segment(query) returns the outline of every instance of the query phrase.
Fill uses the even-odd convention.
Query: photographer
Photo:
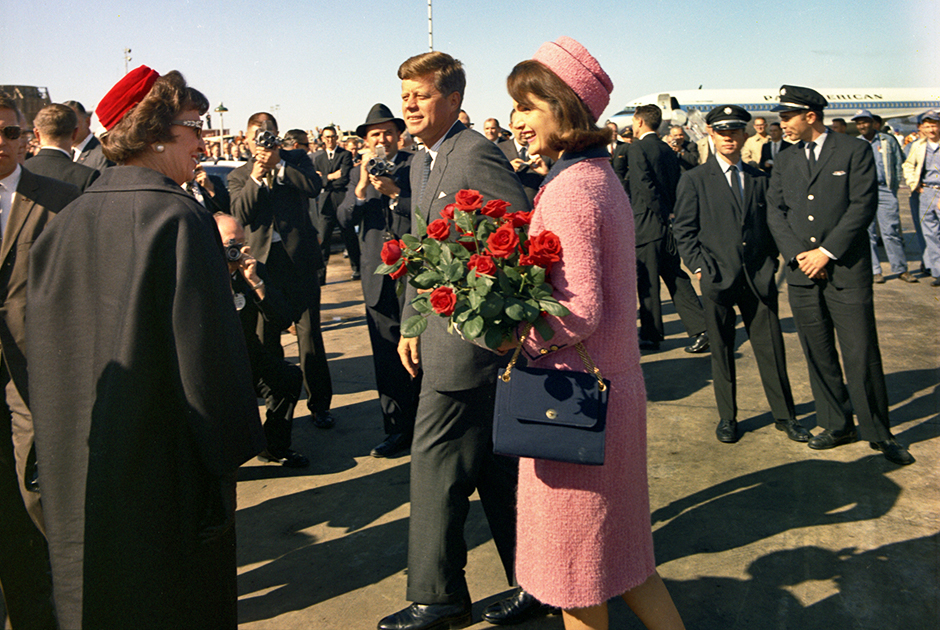
[[[340,226],[349,230],[358,225],[361,242],[362,286],[376,378],[387,438],[370,452],[375,457],[388,457],[410,448],[421,378],[412,379],[401,364],[397,351],[404,294],[396,291],[397,281],[386,275],[376,275],[374,271],[382,261],[381,255],[384,244],[411,232],[411,195],[409,178],[413,154],[398,150],[398,139],[405,126],[404,120],[394,117],[386,105],[376,104],[370,111],[365,122],[355,132],[366,141],[361,165],[352,171],[350,189],[338,210]]]
[[[232,171],[228,177],[232,214],[246,229],[248,242],[255,257],[265,265],[278,286],[290,291],[288,298],[295,302],[301,313],[295,320],[300,362],[308,395],[308,407],[316,427],[327,429],[333,426],[334,420],[330,412],[332,388],[320,327],[320,287],[318,276],[323,264],[320,248],[308,211],[310,200],[318,195],[322,185],[321,180],[303,149],[282,151],[277,134],[277,123],[273,116],[262,112],[249,117],[246,138],[252,156],[248,163]],[[262,324],[265,348],[276,356],[284,356],[279,342],[282,328]]]
[[[672,150],[674,151],[679,159],[680,166],[683,172],[695,167],[699,164],[699,154],[697,145],[687,140],[684,130],[681,126],[671,126],[668,134],[664,139]]]
[[[263,426],[268,446],[258,457],[264,461],[279,463],[286,467],[299,468],[309,466],[309,458],[290,449],[293,413],[302,388],[302,370],[266,350],[256,333],[259,316],[273,328],[281,330],[289,326],[295,316],[289,303],[280,291],[266,282],[267,275],[264,265],[251,256],[251,247],[245,244],[244,228],[233,217],[217,212],[214,216],[223,243],[232,285],[233,299],[243,327],[256,394],[265,399],[267,411]]]

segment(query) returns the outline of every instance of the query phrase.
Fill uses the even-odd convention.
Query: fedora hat
[[[383,104],[377,103],[371,109],[368,114],[366,121],[356,128],[356,133],[360,138],[365,138],[369,126],[387,122],[394,122],[400,133],[405,130],[405,124],[403,120],[394,116],[389,108]]]

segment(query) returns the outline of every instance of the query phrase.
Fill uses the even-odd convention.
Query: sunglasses
[[[0,128],[0,134],[6,139],[11,141],[19,139],[21,135],[22,131],[20,126],[11,125]]]
[[[176,125],[188,127],[193,129],[197,136],[197,137],[201,137],[203,126],[203,122],[202,118],[197,120],[177,120],[171,121],[171,124]]]

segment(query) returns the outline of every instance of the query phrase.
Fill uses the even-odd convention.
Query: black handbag
[[[602,465],[604,461],[606,418],[610,382],[604,379],[580,342],[576,347],[588,372],[515,366],[527,329],[507,368],[497,381],[493,431],[494,452],[498,454],[591,465]]]

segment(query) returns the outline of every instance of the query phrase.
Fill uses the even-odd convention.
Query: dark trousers
[[[0,581],[7,613],[14,630],[55,630],[57,625],[52,602],[52,584],[48,551],[45,539],[27,511],[21,486],[21,476],[17,472],[17,459],[14,443],[14,416],[8,403],[4,400],[0,405]],[[7,384],[12,385],[5,367],[0,367],[0,373]],[[38,494],[34,495],[38,505]]]
[[[409,601],[425,604],[466,602],[470,600],[463,572],[468,557],[464,529],[469,509],[469,496],[477,490],[507,577],[512,583],[515,539],[515,495],[517,476],[516,460],[494,455],[492,445],[492,420],[495,397],[495,384],[478,388],[456,392],[440,392],[424,387],[421,393],[412,446],[407,597]]]
[[[332,384],[323,341],[320,320],[320,287],[315,278],[299,278],[283,246],[272,245],[266,264],[269,274],[276,277],[278,286],[292,288],[293,295],[288,298],[305,304],[306,308],[295,322],[295,329],[297,336],[300,365],[308,394],[308,409],[313,413],[330,410],[332,395]],[[266,349],[273,356],[282,360],[284,355],[280,337],[283,331],[264,325],[264,320],[259,318],[259,334]]]
[[[825,280],[810,286],[788,286],[789,301],[807,364],[819,425],[825,429],[841,430],[852,426],[853,407],[858,420],[860,438],[867,441],[882,441],[891,437],[888,410],[888,400],[874,316],[872,286],[839,290]],[[846,373],[844,383],[836,345],[837,336]]]
[[[295,407],[300,395],[303,382],[302,369],[283,360],[275,360],[263,361],[260,366],[252,365],[252,372],[256,382],[256,393],[266,400],[266,417],[263,427],[269,452],[276,455],[282,455],[291,445],[292,423]]]
[[[337,206],[342,202],[345,192],[339,193],[329,193],[321,195],[320,200],[321,205],[319,215],[318,229],[321,240],[321,246],[324,265],[328,262],[331,252],[330,242],[335,229],[339,228],[348,255],[351,268],[354,274],[360,272],[360,246],[358,236],[353,226],[344,227],[339,224],[337,216]]]
[[[702,306],[687,274],[683,270],[672,231],[670,228],[664,238],[641,245],[636,247],[637,275],[637,286],[640,303],[640,317],[641,323],[640,338],[648,341],[659,342],[664,339],[664,330],[661,305],[659,278],[665,283],[676,309],[689,336],[693,337],[705,332],[706,326]]]
[[[779,321],[777,297],[776,292],[765,304],[757,295],[742,274],[728,289],[716,294],[706,292],[703,284],[703,297],[705,320],[711,346],[711,358],[713,385],[720,419],[737,419],[735,352],[735,329],[736,317],[734,306],[738,307],[756,359],[765,394],[775,420],[796,419],[795,408],[786,366],[785,348]]]
[[[373,307],[366,306],[366,316],[372,351],[377,390],[383,415],[385,434],[400,433],[408,435],[413,433],[420,391],[421,375],[413,380],[402,364],[396,348],[400,337],[400,316],[387,314]],[[394,300],[392,310],[398,310],[398,301]]]

